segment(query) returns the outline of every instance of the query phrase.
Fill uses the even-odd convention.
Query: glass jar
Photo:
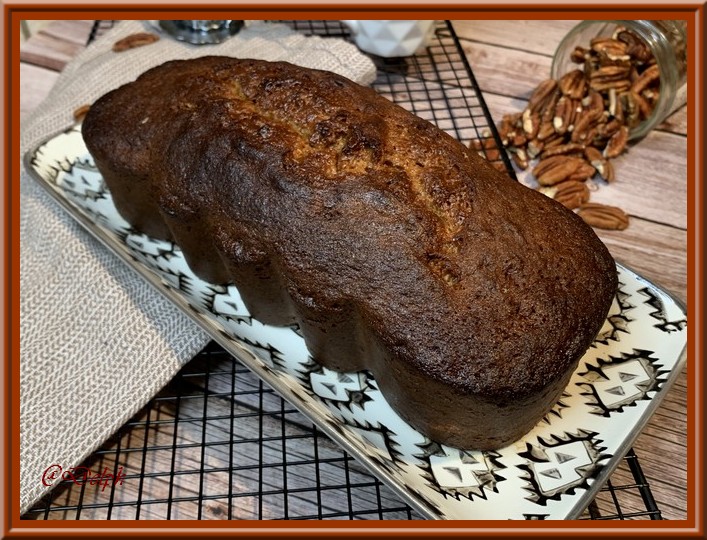
[[[244,21],[240,20],[160,20],[159,27],[177,40],[187,42],[196,45],[213,44],[217,44],[234,35],[244,26]]]
[[[658,67],[659,75],[659,90],[651,114],[629,130],[629,138],[634,139],[643,137],[653,128],[686,103],[687,85],[687,21],[657,20],[592,20],[581,22],[570,31],[561,42],[555,52],[550,75],[557,80],[564,74],[578,68],[577,61],[572,59],[573,52],[578,46],[588,50],[594,38],[611,38],[620,27],[626,28],[641,39],[649,48]]]

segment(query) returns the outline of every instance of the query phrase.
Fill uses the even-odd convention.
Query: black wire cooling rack
[[[210,344],[180,371],[170,383],[82,465],[99,474],[112,474],[116,479],[101,486],[63,482],[22,517],[29,519],[401,519],[422,518],[289,404],[215,343]],[[421,117],[431,121],[466,144],[474,139],[498,136],[475,79],[451,24],[439,22],[433,42],[415,57],[391,60],[374,57],[379,72],[374,89]],[[635,454],[630,451],[583,515],[581,519],[663,519]],[[288,21],[302,32],[348,38],[348,31],[337,21]],[[96,21],[89,42],[113,25],[113,21]],[[497,165],[515,176],[506,155],[502,152]]]

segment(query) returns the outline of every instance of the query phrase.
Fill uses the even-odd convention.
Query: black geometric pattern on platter
[[[368,382],[372,379],[365,371],[355,372],[339,372],[325,368],[310,358],[310,366],[314,369],[309,370],[307,384],[317,396],[329,406],[344,411],[353,412],[354,407],[364,408],[366,403],[373,399],[369,394],[370,388]],[[321,390],[315,390],[315,385]]]
[[[241,308],[234,298],[234,294],[229,291],[233,286],[216,285],[204,282],[206,284],[203,290],[207,291],[202,300],[204,304],[204,308],[210,312],[230,322],[237,324],[245,324],[249,326],[253,325],[253,317],[248,314],[245,307]],[[228,311],[216,306],[217,301]]]
[[[344,418],[347,425],[351,427],[370,443],[371,447],[376,448],[376,453],[369,453],[369,457],[378,463],[378,465],[394,474],[399,474],[404,471],[405,460],[404,455],[399,449],[399,444],[395,441],[396,433],[387,426],[378,422],[374,425],[365,420],[362,421],[357,418]]]
[[[661,365],[656,358],[652,357],[652,351],[634,349],[632,353],[621,353],[621,357],[612,357],[608,360],[597,358],[598,365],[586,364],[587,371],[578,374],[584,379],[576,384],[584,390],[580,395],[588,397],[587,403],[592,407],[592,414],[607,417],[614,413],[621,413],[625,407],[632,407],[642,400],[651,400],[649,393],[659,391],[661,387],[667,380],[661,377],[666,374],[668,370],[660,370]]]
[[[675,321],[668,320],[664,304],[660,298],[650,289],[646,287],[637,291],[647,297],[646,303],[655,310],[649,315],[660,322],[654,326],[664,332],[669,333],[680,331],[687,326],[686,317]]]
[[[134,260],[145,265],[156,274],[170,287],[190,294],[194,290],[193,279],[188,275],[174,268],[169,263],[176,255],[177,246],[173,242],[157,241],[131,228],[125,231],[115,231],[116,235],[120,238],[122,242],[129,250]],[[199,311],[198,307],[195,311]]]
[[[619,341],[619,333],[629,333],[629,324],[633,319],[627,316],[627,311],[636,308],[627,301],[631,296],[622,289],[625,285],[619,281],[618,288],[608,315],[604,325],[595,339],[592,345],[594,348],[598,344],[607,345],[609,341]]]
[[[588,480],[597,476],[603,466],[599,462],[611,457],[600,453],[607,448],[599,446],[602,441],[595,439],[598,433],[580,429],[575,434],[565,432],[564,436],[552,435],[550,441],[538,436],[538,444],[526,443],[526,451],[517,454],[525,459],[525,463],[517,467],[523,471],[522,477],[526,482],[525,490],[530,492],[526,499],[541,506],[546,506],[549,500],[560,500],[563,495],[573,495],[577,489],[589,489]]]
[[[98,223],[108,223],[108,217],[98,210],[96,202],[107,199],[107,191],[103,180],[92,161],[88,158],[82,160],[78,158],[73,162],[65,158],[53,169],[57,170],[57,175],[54,184],[58,183],[58,173],[63,171],[60,188],[67,199],[82,209],[94,221]]]
[[[500,462],[501,453],[493,451],[466,451],[444,446],[427,438],[424,444],[416,444],[423,452],[414,456],[423,463],[418,465],[422,472],[421,476],[426,480],[427,485],[444,496],[459,500],[463,498],[473,501],[475,498],[486,499],[489,492],[498,493],[498,483],[507,479],[497,472],[507,467]]]
[[[563,410],[570,407],[562,399],[568,400],[567,399],[571,398],[571,394],[564,390],[559,399],[550,411],[540,421],[548,425],[552,425],[552,420],[556,418],[561,420]]]
[[[90,201],[95,201],[99,199],[105,199],[107,195],[103,179],[99,180],[97,185],[93,182],[89,182],[87,176],[84,172],[88,173],[92,176],[96,176],[98,172],[94,165],[88,160],[77,159],[76,161],[70,164],[70,170],[66,172],[62,179],[62,187],[67,194],[79,200]]]
[[[269,343],[264,344],[257,341],[222,330],[222,334],[232,340],[246,346],[255,356],[262,361],[264,367],[271,370],[275,373],[283,372],[287,372],[287,362],[283,357],[283,353]]]

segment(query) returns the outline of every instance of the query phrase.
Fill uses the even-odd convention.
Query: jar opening
[[[565,73],[579,68],[584,70],[590,85],[608,97],[606,90],[613,86],[621,98],[622,103],[628,106],[629,126],[631,139],[641,138],[685,102],[685,92],[680,90],[685,84],[686,62],[681,62],[685,55],[685,33],[680,31],[680,26],[670,25],[676,21],[620,20],[614,21],[598,20],[581,22],[567,34],[556,50],[551,67],[551,77],[558,81]],[[595,55],[579,66],[577,61],[577,48]],[[616,75],[621,64],[629,67],[627,82],[619,80],[624,75]],[[609,53],[605,54],[601,51],[602,42],[606,42]]]

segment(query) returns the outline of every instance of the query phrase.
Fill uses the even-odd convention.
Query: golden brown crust
[[[251,313],[269,323],[300,322],[310,351],[323,364],[336,369],[371,369],[392,406],[424,433],[451,445],[486,449],[508,444],[530,429],[556,401],[578,361],[602,326],[616,287],[616,268],[606,249],[587,225],[559,204],[508,179],[448,135],[369,90],[339,76],[280,63],[211,57],[167,63],[146,73],[136,81],[104,96],[92,106],[83,124],[84,138],[113,194],[118,210],[136,227],[158,237],[176,239],[196,275],[213,282],[235,281]]]

